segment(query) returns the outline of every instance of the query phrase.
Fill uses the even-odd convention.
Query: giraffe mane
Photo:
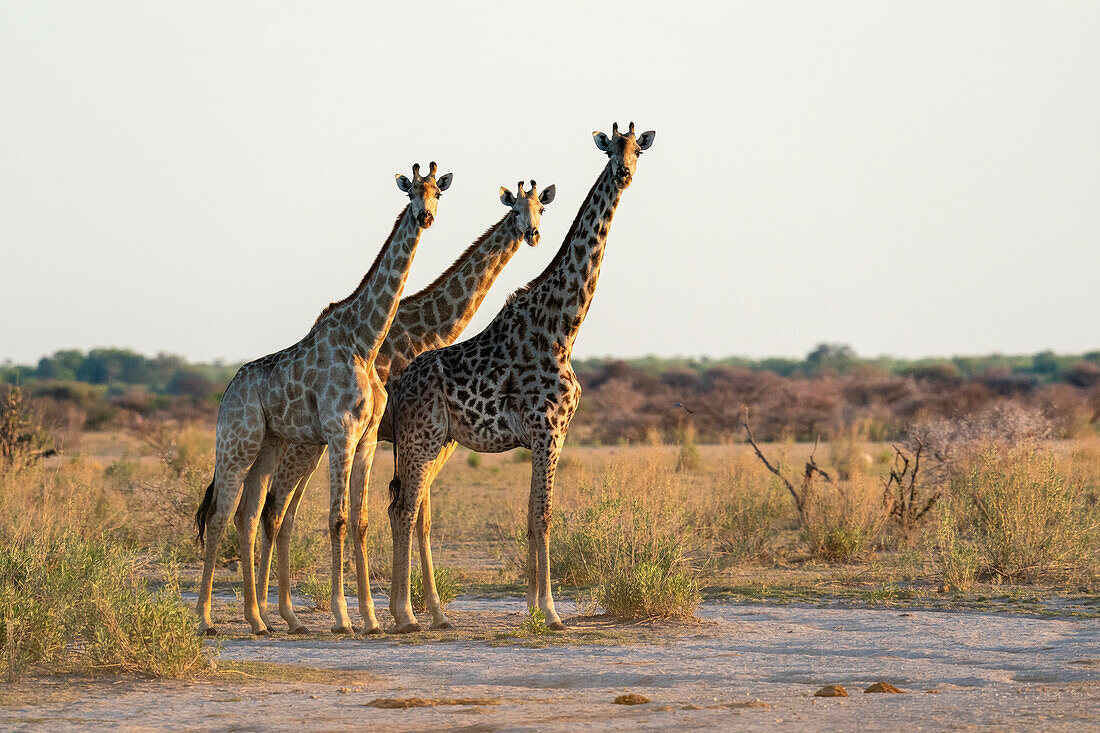
[[[408,204],[398,215],[391,232],[385,241],[383,246],[379,251],[374,261],[353,292],[340,301],[332,302],[323,309],[315,321],[314,327],[326,316],[336,309],[350,302],[360,294],[380,265],[382,259],[397,231],[409,207]]]
[[[462,253],[448,268],[429,284],[413,295],[401,299],[402,304],[409,304],[426,297],[432,292],[442,286],[446,280],[450,276],[463,265],[468,256],[482,245],[504,225],[511,212],[507,212],[497,223],[490,226],[481,236],[465,249]]]
[[[505,305],[509,305],[515,300],[547,279],[555,270],[560,263],[567,255],[571,243],[581,225],[581,219],[595,193],[596,189],[610,165],[610,162],[597,178],[577,211],[576,215],[562,243],[552,259],[541,273],[525,285],[520,287],[507,298]]]

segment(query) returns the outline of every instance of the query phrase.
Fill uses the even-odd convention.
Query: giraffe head
[[[398,188],[409,195],[410,201],[410,213],[415,217],[420,227],[426,229],[432,225],[441,193],[449,187],[452,181],[452,174],[448,173],[436,179],[437,164],[433,161],[427,176],[420,176],[420,164],[414,164],[412,169],[413,175],[411,180],[400,173],[395,176]]]
[[[636,166],[638,157],[642,152],[650,147],[655,137],[655,131],[644,131],[640,137],[635,138],[634,123],[630,122],[629,130],[625,135],[619,133],[617,122],[613,126],[613,134],[609,137],[601,132],[594,132],[593,136],[597,147],[608,155],[611,161],[612,172],[616,182],[620,189],[624,189],[630,185]]]
[[[545,189],[540,195],[537,191],[537,183],[532,179],[529,192],[524,192],[522,180],[518,184],[517,195],[513,195],[509,190],[503,187],[500,188],[500,199],[502,203],[510,208],[510,217],[512,224],[530,246],[534,246],[538,244],[540,236],[539,227],[541,216],[546,206],[554,200],[556,192],[556,186],[552,185]]]

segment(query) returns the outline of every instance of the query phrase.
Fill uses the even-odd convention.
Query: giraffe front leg
[[[532,452],[532,484],[529,505],[529,547],[534,547],[538,607],[543,612],[547,626],[552,630],[564,630],[565,627],[556,611],[552,595],[549,564],[549,535],[552,512],[552,490],[560,449],[560,441],[553,441],[549,445],[535,448]],[[529,598],[532,591],[529,585]]]
[[[336,623],[332,629],[333,633],[353,633],[344,593],[343,558],[343,545],[347,530],[349,493],[349,481],[352,462],[352,451],[346,440],[329,442],[330,499],[329,529],[331,548],[331,609]]]
[[[351,516],[353,531],[353,544],[355,556],[359,611],[364,623],[365,634],[382,634],[382,629],[377,620],[369,580],[369,567],[366,551],[368,520],[368,512],[366,504],[369,477],[376,445],[376,425],[360,441],[356,450],[350,484],[351,498]]]
[[[457,444],[452,441],[446,444],[431,466],[427,484],[417,515],[417,530],[425,604],[433,619],[431,629],[450,629],[454,627],[445,614],[439,597],[434,575],[434,568],[430,540],[430,535],[432,519],[430,498],[431,486],[440,471],[455,450]]]

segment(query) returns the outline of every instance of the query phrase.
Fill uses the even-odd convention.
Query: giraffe
[[[610,159],[587,196],[556,255],[540,275],[515,293],[485,330],[462,343],[422,354],[409,364],[391,395],[394,436],[398,461],[390,487],[391,499],[389,514],[393,539],[393,569],[390,607],[398,633],[420,630],[412,611],[409,592],[411,532],[427,492],[427,482],[438,455],[457,443],[479,452],[499,452],[521,446],[532,450],[532,474],[528,513],[528,607],[541,609],[550,628],[561,631],[564,627],[554,607],[549,576],[549,530],[553,484],[559,455],[580,395],[580,386],[570,363],[571,350],[594,294],[609,227],[623,190],[630,185],[639,154],[651,146],[656,133],[649,131],[636,138],[632,122],[627,134],[593,132],[596,145]],[[425,598],[436,619],[439,602],[425,586]],[[423,567],[422,576],[430,577],[430,568]]]
[[[415,356],[425,351],[453,343],[473,317],[499,274],[524,241],[531,247],[538,245],[541,215],[555,197],[556,187],[552,185],[539,194],[533,179],[526,193],[521,180],[516,195],[502,187],[499,192],[500,202],[508,207],[508,212],[467,248],[451,266],[422,291],[401,300],[390,329],[374,361],[375,370],[382,381],[394,380]],[[268,586],[274,539],[278,549],[279,614],[287,623],[291,634],[308,633],[293,611],[290,592],[289,544],[297,508],[310,477],[324,451],[324,446],[289,445],[273,477],[262,511],[263,542],[256,573],[260,614],[268,628],[272,627],[267,611]],[[422,529],[430,524],[430,507],[425,499],[425,510],[417,524],[421,534],[421,554],[430,565],[430,549]],[[245,493],[237,512],[255,511],[262,498]],[[390,420],[384,416],[378,431],[378,440],[391,440]],[[432,472],[433,479],[452,452],[444,451],[438,458]]]
[[[451,173],[436,179],[437,165],[432,161],[428,175],[421,177],[419,164],[413,166],[413,179],[397,174],[396,184],[410,199],[367,273],[352,294],[324,309],[307,335],[294,345],[242,366],[230,383],[220,403],[216,430],[214,477],[196,514],[200,543],[205,540],[204,566],[197,607],[200,634],[216,635],[210,614],[213,574],[218,545],[227,522],[237,506],[244,484],[248,493],[263,493],[288,444],[327,445],[330,457],[330,504],[329,527],[333,571],[332,608],[338,634],[352,632],[343,591],[343,546],[349,515],[349,485],[366,489],[359,477],[370,473],[378,426],[388,397],[372,364],[393,318],[421,233],[433,223],[440,195],[451,184]],[[255,635],[270,633],[258,610],[252,569],[257,517],[246,513],[236,517],[244,579],[245,615]],[[364,496],[358,490],[350,495],[350,514],[355,532],[354,552],[358,577],[366,577]],[[369,631],[380,633],[368,587],[359,597],[359,608]]]

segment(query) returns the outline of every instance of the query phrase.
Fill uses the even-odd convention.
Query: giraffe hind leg
[[[236,514],[243,588],[244,615],[255,635],[266,635],[270,633],[261,615],[256,596],[254,557],[255,537],[260,517],[261,504],[264,500],[271,475],[279,463],[286,445],[284,441],[268,434],[262,444],[259,453],[244,480],[244,499]]]
[[[433,618],[431,629],[452,629],[453,625],[445,614],[437,589],[430,541],[431,519],[431,506],[430,497],[431,485],[458,445],[453,441],[449,441],[432,464],[421,503],[417,513],[417,521],[416,525],[420,555],[422,581],[425,604]]]
[[[220,543],[230,517],[235,511],[240,495],[242,483],[255,454],[246,451],[234,452],[237,458],[231,458],[223,450],[218,457],[211,497],[212,501],[205,523],[204,565],[195,612],[199,617],[198,631],[200,635],[218,635],[211,616],[213,579]]]

